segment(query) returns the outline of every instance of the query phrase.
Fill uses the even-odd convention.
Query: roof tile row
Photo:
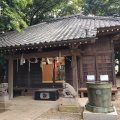
[[[30,44],[34,45],[35,43],[38,44],[46,42],[49,43],[49,42],[64,41],[78,39],[83,38],[96,36],[98,27],[99,28],[112,27],[116,26],[120,26],[120,20],[119,18],[115,19],[116,18],[100,17],[87,17],[79,15],[74,15],[76,16],[66,17],[62,18],[45,22],[26,28],[23,33],[19,33],[15,31],[6,33],[5,35],[0,37],[0,47],[14,46],[18,46],[23,45]]]

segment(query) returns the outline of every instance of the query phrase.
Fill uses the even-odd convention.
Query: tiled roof
[[[87,17],[80,15],[74,15],[74,16],[59,18],[60,19],[55,19],[40,23],[36,25],[31,26],[25,29],[23,33],[19,33],[15,31],[6,33],[6,34],[1,37],[0,38],[0,47],[14,46],[27,45],[31,45],[43,43],[47,42],[47,43],[51,42],[55,42],[60,41],[58,42],[73,40],[79,39],[80,40],[84,40],[80,38],[83,38],[96,36],[98,27],[99,28],[112,27],[116,26],[120,26],[120,20],[119,18],[107,17]]]

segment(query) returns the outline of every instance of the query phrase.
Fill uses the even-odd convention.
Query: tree
[[[20,32],[21,30],[21,28],[27,27],[27,25],[23,18],[25,15],[26,14],[22,11],[26,8],[27,5],[32,4],[32,0],[1,0],[0,3],[0,4],[3,9],[2,13],[1,11],[0,20],[0,32],[5,31],[16,30]]]
[[[56,17],[60,17],[65,16],[77,14],[81,12],[81,6],[82,0],[70,0],[66,3],[61,3],[58,7],[57,5],[55,9],[53,9],[53,12]]]
[[[103,16],[112,16],[114,14],[120,14],[120,0],[84,0],[82,6],[82,7],[84,14],[88,15],[88,14],[100,16],[100,15]]]
[[[26,25],[33,25],[39,23],[41,21],[46,20],[44,19],[54,18],[56,13],[53,14],[53,12],[56,8],[61,9],[60,7],[61,7],[65,8],[66,6],[71,0],[1,0],[0,3],[3,9],[2,13],[0,17],[0,32],[5,31],[7,31],[16,30],[20,32],[22,30],[20,29],[28,26]],[[70,12],[70,9],[68,9],[68,12]],[[74,9],[73,6],[72,9]],[[64,15],[66,15],[65,13]]]
[[[74,11],[72,10],[75,9],[76,6],[72,4],[73,5],[69,5],[69,2],[72,0],[40,0],[42,1],[38,0],[34,0],[32,5],[30,5],[24,10],[27,11],[25,18],[25,22],[26,20],[28,24],[31,25],[37,24],[38,22],[48,19],[57,17],[64,16],[70,14],[68,15],[75,13],[70,11]]]

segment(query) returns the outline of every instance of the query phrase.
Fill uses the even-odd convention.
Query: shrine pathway
[[[59,111],[55,108],[58,108],[58,105],[60,105],[60,99],[56,101],[46,101],[34,100],[32,97],[28,96],[18,96],[20,97],[16,97],[12,100],[10,100],[10,103],[11,105],[8,110],[4,111],[1,111],[0,116],[0,120],[82,120],[80,114],[76,113],[69,113],[57,112]],[[118,115],[118,120],[120,120],[120,88],[119,86],[118,96],[118,100],[111,102],[115,105]],[[85,104],[87,99],[85,97],[84,99],[80,99],[83,100],[80,102],[84,105]],[[117,82],[118,85],[120,85],[120,78]]]
[[[58,110],[56,109],[60,103],[60,100],[54,101],[40,101],[35,100],[31,97],[25,96],[19,96],[21,97],[17,97],[12,100],[10,100],[11,105],[8,110],[7,109],[4,113],[4,110],[1,114],[0,112],[0,120],[82,120],[80,114],[76,113],[70,113],[58,112]],[[116,107],[116,109],[118,113],[118,120],[120,120],[120,90],[118,93],[118,100],[112,102]],[[83,99],[82,99],[81,103],[85,104],[87,99],[85,98]]]
[[[12,100],[9,101],[11,105],[8,110],[4,111],[1,111],[0,116],[0,120],[80,120],[80,114],[72,113],[64,113],[58,112],[57,107],[58,109],[58,105],[60,105],[60,99],[56,101],[48,101],[34,100],[32,97],[28,96],[19,96],[21,97],[16,97]]]

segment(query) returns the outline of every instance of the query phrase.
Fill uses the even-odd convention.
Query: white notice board
[[[87,75],[87,81],[95,81],[95,75]]]
[[[100,75],[100,81],[108,81],[109,80],[108,75]]]

